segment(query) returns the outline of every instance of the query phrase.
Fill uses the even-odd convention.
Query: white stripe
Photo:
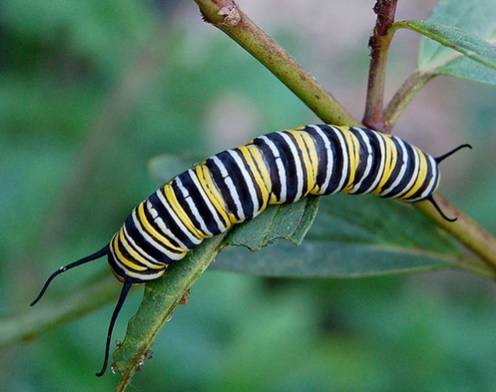
[[[211,159],[212,159],[213,163],[218,167],[220,171],[224,181],[230,192],[230,194],[234,201],[237,211],[237,216],[241,221],[245,221],[246,219],[240,199],[239,195],[229,174],[226,168],[223,163],[218,157],[214,155]]]
[[[414,184],[418,176],[418,172],[420,164],[420,159],[417,151],[416,148],[412,147],[413,154],[414,158],[414,169],[409,182],[408,183],[403,189],[403,190],[393,197],[395,198],[399,198],[409,192]]]
[[[240,157],[236,152],[232,150],[226,151],[231,155],[241,171],[245,180],[252,200],[253,206],[252,216],[256,216],[259,212],[260,209],[259,202],[256,190],[256,186],[249,172],[246,168],[243,161]]]
[[[270,139],[265,136],[261,136],[258,138],[264,141],[271,151],[274,157],[277,168],[277,173],[279,178],[279,182],[281,185],[281,192],[279,196],[278,201],[282,203],[286,201],[287,195],[286,188],[287,176],[285,167],[283,164],[279,151],[277,147]]]
[[[407,166],[407,152],[405,146],[405,144],[403,140],[395,137],[392,137],[400,144],[402,153],[402,160],[400,172],[398,174],[394,182],[388,188],[383,190],[380,195],[386,196],[401,182],[405,174]]]
[[[207,227],[205,222],[192,199],[188,191],[184,186],[179,176],[174,179],[174,180],[181,192],[186,202],[187,203],[196,219],[199,221],[200,227],[203,232],[210,237],[214,236]],[[187,171],[191,173],[191,169]]]
[[[424,199],[430,195],[434,190],[437,184],[436,185],[437,171],[437,163],[433,157],[429,155],[425,154],[433,168],[433,173],[431,177],[430,181],[428,185],[422,194],[418,197],[417,198],[408,200],[409,202],[413,202],[418,201]]]
[[[156,260],[135,243],[134,239],[130,236],[125,226],[126,225],[123,225],[123,229],[124,235],[126,240],[136,252],[142,256],[142,257],[147,259],[147,262],[139,261],[135,260],[137,263],[142,264],[149,268],[153,268],[153,266],[161,265],[165,264]],[[167,252],[163,252],[161,251],[163,250],[159,249],[162,253],[166,253]]]
[[[427,154],[425,154],[430,162],[431,166],[433,170],[433,174],[430,182],[426,189],[425,193],[422,196],[423,199],[433,192],[436,186],[436,179],[438,178],[437,171],[437,163],[435,159],[431,156]]]
[[[227,228],[223,221],[219,217],[219,215],[217,211],[206,194],[205,191],[201,185],[195,172],[190,169],[190,174],[193,181],[198,191],[207,205],[209,210],[214,218],[214,219],[221,233],[227,230]]]
[[[320,187],[318,194],[324,194],[329,184],[331,177],[333,169],[334,161],[331,152],[331,147],[330,142],[328,138],[321,128],[315,125],[309,125],[309,127],[313,128],[319,135],[321,137],[324,144],[327,161],[327,165],[325,169],[326,171],[325,175],[325,179],[323,183]]]
[[[379,167],[374,180],[370,187],[364,193],[370,193],[376,190],[376,189],[384,174],[385,163],[386,159],[385,152],[386,151],[384,139],[381,135],[372,133],[373,137],[375,137],[378,142],[379,148],[379,153],[374,158],[379,160]]]
[[[174,253],[167,249],[166,247],[156,240],[145,231],[140,226],[138,218],[136,214],[136,208],[132,213],[133,222],[136,228],[149,244],[160,252],[166,254],[166,256],[173,260],[177,260],[185,256],[182,254]],[[143,249],[142,252],[146,252]],[[131,237],[127,237],[128,239]]]
[[[288,134],[282,132],[278,132],[281,136],[286,142],[290,149],[295,161],[296,172],[297,182],[297,190],[294,201],[296,201],[302,198],[304,184],[303,183],[303,163],[300,158],[298,153],[298,149],[293,142]]]
[[[141,280],[152,280],[156,279],[162,275],[167,267],[167,263],[163,266],[166,267],[162,269],[153,274],[144,274],[143,271],[131,271],[128,267],[121,263],[114,251],[113,246],[109,246],[112,256],[113,261],[119,266],[121,270],[123,270],[126,277],[130,277],[135,278]],[[116,234],[115,234],[110,243],[113,243],[114,238]]]
[[[161,189],[159,189],[156,193],[165,208],[167,209],[174,221],[193,244],[198,245],[203,241],[194,236],[187,228],[176,214],[165,197]],[[175,240],[181,243],[174,234],[167,230],[172,236]],[[183,244],[186,249],[189,249]],[[165,185],[168,186],[170,185]]]
[[[363,174],[361,179],[352,189],[349,193],[353,194],[357,192],[363,183],[367,178],[372,168],[373,164],[373,152],[369,137],[362,129],[358,128],[353,128],[358,131],[362,137],[365,143],[367,148],[366,153],[367,153],[366,160],[366,166]],[[361,157],[362,153],[359,153],[360,158]],[[367,190],[362,193],[368,193]]]
[[[345,141],[344,137],[341,130],[335,127],[331,126],[330,128],[332,129],[338,138],[341,145],[341,149],[343,153],[343,168],[341,173],[339,173],[340,177],[340,181],[337,188],[331,194],[339,193],[344,187],[344,183],[346,179],[347,175],[349,171],[349,161],[348,146]]]
[[[146,206],[147,208],[154,218],[154,222],[157,224],[158,228],[164,236],[177,242],[178,246],[186,251],[189,250],[184,243],[182,243],[179,239],[178,240],[165,223],[162,217],[158,215],[158,213],[153,207],[152,203],[148,199]],[[160,188],[156,193],[160,197],[158,194],[160,192]]]

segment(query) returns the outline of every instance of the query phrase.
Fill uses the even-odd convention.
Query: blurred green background
[[[255,60],[213,27],[203,23],[194,2],[91,0],[3,0],[0,4],[0,214],[0,310],[3,318],[22,317],[51,271],[104,245],[136,204],[161,185],[146,172],[150,158],[171,152],[193,162],[262,134],[319,120]],[[232,391],[292,391],[384,391],[492,391],[496,382],[496,290],[493,283],[460,271],[350,280],[276,280],[217,271],[206,272],[193,289],[188,304],[180,307],[153,347],[154,356],[132,382],[134,390]],[[495,195],[496,95],[493,87],[442,77],[433,81],[417,96],[398,124],[397,134],[436,155],[468,140],[476,151],[457,155],[444,169],[443,193],[490,231],[496,233]],[[245,11],[295,56],[359,119],[363,112],[368,60],[367,40],[373,26],[372,1],[240,2]],[[101,380],[94,376],[101,364],[107,327],[113,304],[79,319],[53,328],[26,341],[8,345],[0,350],[0,391],[61,391],[112,390],[119,380],[109,372]],[[415,66],[418,37],[410,32],[400,32],[393,42],[388,79],[388,97]],[[68,273],[56,281],[44,300],[54,302],[79,288],[98,273],[109,272],[105,261]],[[426,19],[436,2],[426,1],[398,5],[398,18]],[[142,289],[137,289],[121,314],[114,338],[124,337],[126,322],[138,307]]]

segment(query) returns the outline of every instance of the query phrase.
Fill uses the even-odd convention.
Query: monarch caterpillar
[[[44,294],[52,280],[58,275],[77,266],[106,256],[113,272],[124,284],[109,325],[103,368],[96,376],[103,376],[107,367],[112,333],[115,322],[132,285],[156,279],[162,275],[169,264],[182,258],[205,239],[224,232],[231,226],[255,217],[271,204],[293,203],[306,196],[330,195],[339,192],[354,194],[375,194],[382,197],[411,202],[426,200],[431,202],[445,220],[454,221],[444,215],[432,196],[440,181],[438,166],[440,162],[462,148],[472,146],[464,144],[439,157],[435,158],[399,138],[363,128],[325,125],[309,125],[300,128],[272,133],[255,138],[243,146],[221,152],[179,175],[163,186],[136,207],[110,242],[97,252],[60,268],[51,275],[32,304],[36,304]]]

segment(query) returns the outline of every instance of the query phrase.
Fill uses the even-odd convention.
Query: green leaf
[[[161,330],[171,318],[174,311],[183,297],[220,251],[224,235],[220,235],[205,241],[200,247],[191,252],[181,261],[170,266],[162,278],[156,280],[146,284],[143,300],[135,316],[129,321],[125,339],[114,354],[115,368],[123,376],[117,390],[123,390],[129,384],[137,369],[141,367],[154,341]]]
[[[496,49],[493,44],[496,38],[496,26],[493,19],[496,14],[496,3],[492,0],[461,1],[453,0],[442,0],[436,7],[428,22],[416,21],[407,21],[408,26],[403,26],[419,32],[425,36],[421,41],[419,53],[418,67],[420,71],[454,76],[486,83],[496,84],[496,74],[494,70],[496,62]]]
[[[285,242],[278,242],[258,253],[234,251],[234,247],[224,251],[213,267],[270,276],[319,277],[329,276],[340,277],[349,277],[419,271],[455,267],[465,268],[493,278],[496,274],[483,264],[469,259],[461,254],[458,247],[422,215],[410,207],[400,203],[371,197],[354,198],[347,195],[327,197],[315,224],[301,247]],[[173,264],[162,278],[146,284],[144,298],[136,315],[130,320],[124,342],[114,354],[115,367],[123,377],[117,390],[123,390],[143,363],[156,337],[171,317],[181,299],[214,259],[226,243],[236,243],[255,248],[262,246],[268,238],[273,239],[284,232],[291,237],[295,233],[301,233],[292,239],[299,243],[301,234],[315,215],[317,200],[308,198],[308,202],[270,208],[259,217],[238,228],[227,241],[224,234],[207,240],[180,262]],[[286,211],[292,216],[297,222],[290,222]],[[260,219],[265,214],[273,218]],[[253,226],[248,230],[242,228],[247,225]],[[256,236],[257,230],[265,234]],[[291,227],[286,232],[282,226]],[[272,233],[269,228],[273,228],[277,235]]]
[[[490,68],[496,69],[496,49],[487,42],[467,32],[456,27],[443,25],[439,23],[419,20],[412,20],[403,22],[406,27],[419,33],[426,37],[438,42],[447,48],[450,48]],[[431,57],[421,57],[421,66],[429,68],[437,68],[439,64],[443,64],[455,54],[451,52],[440,57],[436,51]]]
[[[269,206],[264,212],[254,219],[236,227],[226,239],[228,245],[244,246],[251,250],[259,250],[270,244],[276,239],[284,239],[296,245],[300,244],[314,220],[318,210],[319,198],[305,198],[296,203],[287,205]]]
[[[495,276],[483,263],[468,258],[460,253],[459,249],[448,236],[410,206],[396,201],[385,200],[372,196],[351,197],[347,194],[321,198],[321,207],[313,225],[302,244],[298,246],[278,241],[262,251],[255,254],[233,248],[226,249],[211,267],[267,276],[288,277],[351,277],[413,272],[427,270],[458,267],[467,269],[488,276]]]
[[[401,22],[401,25],[417,32],[433,40],[438,42],[446,48],[450,48],[490,68],[496,69],[496,51],[495,47],[483,40],[467,32],[456,27],[444,25],[436,22],[412,20]],[[429,56],[425,55],[421,57],[420,66],[426,68],[437,68],[440,64],[444,64],[454,56],[458,57],[457,53],[441,51],[442,55],[440,56],[437,50]]]
[[[437,69],[436,73],[480,82],[488,84],[496,84],[496,71],[481,64],[473,62],[465,57],[461,57],[456,59]]]

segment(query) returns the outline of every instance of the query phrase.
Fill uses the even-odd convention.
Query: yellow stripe
[[[248,150],[252,158],[256,164],[261,177],[267,191],[271,189],[271,180],[269,171],[264,159],[261,151],[258,147],[254,146],[247,146]]]
[[[202,164],[195,167],[195,172],[200,183],[208,198],[224,222],[224,223],[227,228],[231,226],[231,221],[230,217],[226,211],[226,208],[224,200],[217,187],[214,183],[211,176],[210,170],[203,164]],[[234,215],[230,214],[233,218],[234,220]]]
[[[316,150],[313,146],[309,148],[306,138],[310,137],[307,133],[291,130],[286,132],[290,134],[295,138],[298,148],[301,152],[303,164],[303,169],[306,171],[307,177],[306,189],[303,190],[303,195],[307,195],[310,190],[314,188],[316,181],[316,176],[315,174],[317,170],[315,163],[316,163],[316,159],[312,156],[309,155],[309,150]]]
[[[346,142],[346,147],[348,151],[348,157],[349,163],[348,168],[349,178],[347,183],[342,191],[347,192],[352,191],[355,178],[356,171],[359,164],[359,157],[360,159],[359,148],[360,150],[358,139],[350,132],[348,127],[340,126],[342,127],[337,127],[341,130]],[[345,175],[348,173],[342,173]]]
[[[141,262],[143,264],[147,267],[153,269],[159,270],[164,268],[164,266],[155,264],[149,261],[136,251],[128,241],[124,232],[124,228],[122,226],[119,232],[119,234],[122,244],[133,259],[135,261]]]
[[[118,235],[114,236],[113,243],[113,249],[119,261],[127,267],[131,269],[139,271],[143,271],[147,270],[147,267],[144,267],[134,263],[130,260],[124,257],[124,256],[119,249],[118,244],[118,239],[120,236],[120,232]]]
[[[381,179],[373,193],[374,194],[380,194],[383,190],[383,188],[386,183],[391,177],[394,170],[397,164],[397,148],[393,141],[391,140],[390,135],[385,134],[381,134],[385,143],[384,150],[384,168],[381,174]]]
[[[148,221],[145,214],[144,209],[144,201],[137,208],[138,218],[140,222],[151,237],[152,237],[160,243],[165,247],[171,249],[176,252],[185,253],[185,250],[171,243],[169,239],[157,231]]]
[[[400,199],[407,199],[413,195],[422,185],[425,181],[427,176],[429,164],[425,156],[418,148],[414,147],[419,157],[419,168],[417,178],[413,186],[409,192],[400,197]]]
[[[257,185],[260,190],[262,198],[262,204],[259,209],[259,212],[263,211],[267,206],[269,197],[270,181],[269,173],[268,173],[260,151],[256,146],[242,146],[237,148],[243,156],[252,174]]]
[[[315,141],[313,139],[308,133],[304,133],[304,139],[310,156],[310,160],[312,165],[312,182],[311,187],[309,183],[308,193],[315,189],[319,187],[317,183],[317,175],[319,167],[318,168],[319,158],[317,152]]]
[[[178,201],[174,191],[171,186],[167,184],[163,189],[165,196],[171,207],[181,221],[186,227],[189,232],[194,236],[199,239],[203,240],[204,239],[209,237],[199,229],[195,227],[191,220]]]
[[[271,193],[271,194],[268,204],[271,205],[277,204],[281,204],[281,202],[277,197],[275,194]]]

